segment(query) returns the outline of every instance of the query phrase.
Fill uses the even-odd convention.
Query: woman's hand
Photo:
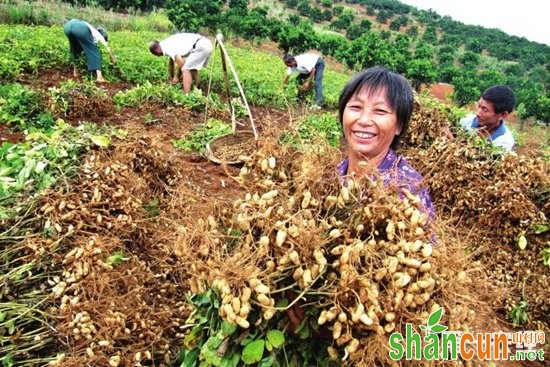
[[[116,57],[112,54],[110,54],[110,60],[112,64],[115,64],[116,62]]]

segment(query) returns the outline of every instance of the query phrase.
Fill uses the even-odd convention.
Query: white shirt
[[[92,26],[88,23],[86,22],[87,25],[90,30],[91,34],[93,39],[96,44],[99,42],[102,43],[109,51],[109,48],[107,42],[104,38],[97,30],[97,29]]]
[[[198,34],[190,33],[178,33],[167,38],[159,42],[164,55],[168,55],[173,61],[177,55],[182,57],[186,57],[192,50],[194,45],[202,36]]]
[[[297,63],[297,66],[293,68],[289,67],[287,71],[287,75],[291,75],[296,71],[302,74],[309,74],[314,67],[318,60],[320,56],[318,55],[309,53],[309,54],[305,53],[307,54],[303,54],[295,56],[295,59]]]

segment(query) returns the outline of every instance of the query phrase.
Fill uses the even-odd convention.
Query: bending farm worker
[[[295,56],[286,53],[283,57],[283,61],[288,68],[288,69],[283,81],[283,86],[287,84],[290,76],[296,71],[300,74],[297,78],[297,80],[301,85],[299,88],[301,93],[307,92],[310,89],[312,80],[314,81],[316,94],[316,103],[309,108],[312,110],[317,110],[321,108],[323,101],[323,76],[325,65],[321,56],[313,53],[307,53]]]
[[[95,28],[88,23],[84,21],[76,19],[70,19],[64,26],[64,32],[68,39],[70,44],[71,61],[73,65],[73,77],[79,77],[76,63],[76,59],[83,51],[86,57],[88,72],[96,71],[96,81],[101,83],[106,81],[103,76],[102,71],[102,63],[101,54],[97,42],[103,44],[109,55],[110,61],[114,64],[116,60],[108,45],[108,35],[105,29],[101,28]]]
[[[193,81],[198,88],[199,78],[199,71],[208,64],[209,58],[213,48],[211,41],[207,38],[195,33],[177,33],[161,41],[156,40],[149,43],[149,49],[152,54],[158,56],[169,55],[168,69],[171,83],[177,83],[181,74],[183,74],[182,84],[184,93],[189,94]],[[175,63],[177,66],[177,71],[175,71]]]

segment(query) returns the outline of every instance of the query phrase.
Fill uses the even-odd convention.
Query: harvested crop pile
[[[352,365],[377,366],[393,363],[388,356],[388,338],[391,332],[403,331],[407,322],[416,326],[427,323],[429,314],[444,307],[443,322],[453,330],[468,330],[477,314],[485,312],[480,296],[485,288],[480,269],[469,263],[462,250],[435,243],[427,215],[421,211],[418,197],[404,190],[402,199],[392,187],[385,187],[375,179],[350,180],[343,188],[334,170],[338,153],[323,145],[310,152],[296,152],[277,145],[275,141],[265,140],[261,148],[241,170],[239,179],[249,192],[229,208],[220,209],[182,234],[175,251],[189,267],[192,274],[190,282],[195,310],[195,326],[185,340],[187,360],[202,359],[207,364],[217,365],[241,359],[245,362],[276,361],[284,365],[325,365],[331,361]],[[242,348],[242,340],[253,347]]]
[[[59,117],[81,118],[84,117],[96,117],[109,116],[112,112],[112,102],[106,90],[99,88],[92,84],[88,83],[78,83],[71,81],[63,83],[59,88],[54,87],[50,88],[51,97],[50,100],[50,108],[55,115]]]
[[[541,158],[528,158],[523,156],[498,154],[482,139],[475,137],[464,138],[460,133],[456,139],[450,141],[436,137],[443,135],[436,131],[447,124],[447,115],[432,108],[427,108],[417,103],[411,124],[411,137],[407,138],[409,146],[406,152],[413,166],[423,174],[440,217],[457,230],[464,244],[485,266],[495,288],[509,289],[505,299],[494,299],[492,303],[510,318],[510,314],[522,301],[528,304],[529,318],[523,322],[512,321],[520,324],[527,322],[540,330],[550,330],[550,303],[547,292],[550,275],[550,267],[543,262],[543,252],[550,247],[550,168]]]
[[[539,329],[548,329],[549,322],[550,302],[547,296],[547,285],[550,279],[550,267],[543,264],[541,253],[547,247],[550,240],[549,222],[550,214],[550,178],[548,168],[542,160],[513,155],[494,155],[485,147],[475,147],[457,139],[452,141],[438,140],[427,149],[407,152],[414,164],[424,175],[437,208],[458,227],[463,229],[465,241],[487,267],[490,276],[495,279],[494,286],[512,289],[504,304],[495,299],[495,307],[506,308],[507,315],[522,299],[530,302],[531,323]],[[525,240],[526,246],[520,243]]]
[[[432,144],[433,141],[442,135],[442,128],[449,125],[448,114],[439,108],[426,106],[420,100],[418,96],[416,96],[414,102],[414,108],[406,135],[404,138],[403,145],[418,148],[423,147],[427,147]]]
[[[132,365],[140,363],[147,365],[168,365],[177,353],[181,328],[189,312],[183,296],[187,286],[182,264],[178,265],[172,249],[178,230],[177,220],[188,214],[181,202],[176,212],[163,213],[158,207],[169,204],[171,190],[177,186],[181,196],[192,198],[194,194],[178,184],[180,177],[169,157],[149,138],[136,137],[116,144],[110,149],[99,150],[88,156],[83,164],[81,177],[69,183],[71,190],[46,193],[30,217],[36,218],[31,223],[38,232],[46,230],[46,237],[32,236],[29,231],[19,247],[22,260],[38,262],[43,261],[45,273],[29,284],[49,295],[47,311],[52,328],[45,327],[39,339],[48,343],[49,349],[60,353],[52,365],[67,366],[99,365],[103,366]],[[19,294],[26,289],[24,284],[13,284],[11,294]],[[12,355],[16,361],[38,355],[17,353]]]

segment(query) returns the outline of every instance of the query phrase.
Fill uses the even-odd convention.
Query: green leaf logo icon
[[[432,333],[440,333],[448,329],[448,327],[438,324],[441,319],[443,311],[443,308],[441,307],[430,315],[428,319],[427,326],[419,325],[420,329],[426,332],[426,336]]]

